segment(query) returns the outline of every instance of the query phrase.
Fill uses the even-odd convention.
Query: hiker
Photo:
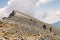
[[[50,32],[52,32],[52,28],[50,26]]]
[[[9,19],[10,18],[15,15],[14,11],[9,15]]]
[[[43,25],[43,29],[47,30],[46,29],[46,25]]]
[[[1,18],[4,19],[6,19],[6,17]]]

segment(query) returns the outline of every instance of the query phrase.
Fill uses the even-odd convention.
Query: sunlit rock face
[[[0,40],[60,40],[60,29],[56,28],[52,25],[48,24],[36,19],[35,18],[25,14],[17,11],[13,11],[9,16],[8,18],[3,18],[5,19],[0,20]]]

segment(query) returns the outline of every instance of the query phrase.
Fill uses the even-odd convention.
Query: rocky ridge
[[[17,11],[13,11],[9,16],[8,18],[4,17],[4,19],[3,17],[1,21],[0,19],[0,40],[60,40],[60,29],[57,28],[52,25],[48,24],[34,18],[29,16]]]

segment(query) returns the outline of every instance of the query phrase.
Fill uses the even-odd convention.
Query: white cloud
[[[1,8],[0,11],[0,18],[7,17],[8,15],[7,14],[7,10],[6,12],[5,8]]]
[[[9,14],[14,10],[16,10],[24,13],[28,15],[32,16],[36,18],[38,18],[39,14],[40,14],[40,18],[39,19],[44,21],[45,22],[49,23],[53,23],[60,20],[59,17],[60,19],[60,12],[59,11],[57,12],[58,11],[54,12],[50,12],[46,14],[47,13],[40,13],[40,10],[39,11],[38,6],[49,2],[53,0],[10,0],[6,6],[5,7],[0,9],[0,18],[4,17],[8,17]],[[51,15],[51,13],[52,13],[52,14]],[[58,17],[58,15],[59,15],[59,16]]]
[[[42,2],[41,0],[10,0],[8,3],[4,8],[2,8],[3,10],[2,11],[4,11],[4,12],[2,12],[3,14],[2,15],[5,15],[11,13],[10,11],[12,11],[12,10],[17,10],[17,11],[23,12],[31,16],[35,16],[36,17],[37,14],[36,13],[38,11],[36,3],[40,4],[39,2],[41,1],[42,4],[45,1],[46,4],[46,1],[48,1],[48,0],[43,0]],[[0,11],[1,12],[1,11]]]
[[[42,15],[37,18],[40,19],[40,17],[42,21],[52,24],[50,23],[54,23],[60,21],[60,10],[51,10],[46,12],[45,13],[44,11]]]
[[[54,0],[38,0],[36,4],[37,6],[37,7],[42,4],[48,3],[49,2]]]

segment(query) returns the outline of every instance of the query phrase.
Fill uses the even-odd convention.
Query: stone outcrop
[[[42,22],[41,21],[34,18],[20,13],[16,11],[15,12],[13,11],[9,16],[8,18],[3,20],[4,19],[0,20],[0,40],[60,40],[60,30],[52,25]],[[52,29],[51,30],[51,28],[52,28]]]

